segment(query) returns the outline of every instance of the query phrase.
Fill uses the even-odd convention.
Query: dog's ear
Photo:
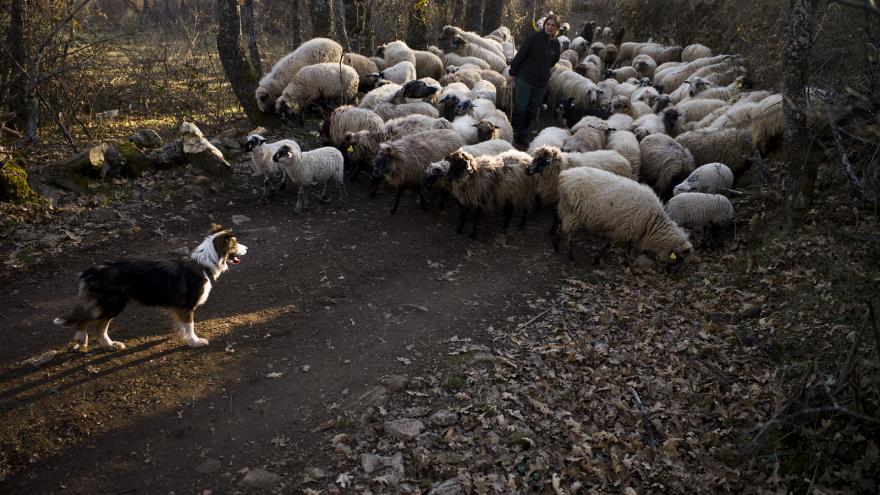
[[[210,234],[215,234],[224,230],[224,229],[221,225],[216,223],[212,223],[210,229]]]

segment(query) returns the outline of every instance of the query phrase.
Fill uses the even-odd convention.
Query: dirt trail
[[[249,191],[207,198],[183,215],[185,221],[167,222],[165,237],[142,229],[88,250],[73,249],[33,267],[3,277],[11,289],[3,313],[0,354],[0,413],[3,423],[0,491],[12,493],[105,493],[232,492],[244,468],[268,465],[296,480],[305,466],[323,466],[331,448],[316,431],[327,420],[340,419],[337,430],[346,431],[345,411],[384,376],[399,373],[414,377],[444,372],[453,358],[446,355],[451,337],[488,339],[487,327],[510,325],[542,310],[527,304],[554,291],[564,266],[553,256],[545,231],[550,218],[535,217],[525,231],[498,232],[500,221],[488,218],[476,243],[454,233],[455,210],[421,212],[407,194],[397,215],[389,216],[391,194],[370,201],[357,183],[345,208],[320,203],[304,216],[292,215],[295,192],[287,191],[269,203],[258,202]],[[72,333],[50,324],[71,300],[76,273],[87,265],[120,256],[150,256],[198,242],[212,221],[230,225],[233,214],[251,218],[237,227],[239,240],[251,248],[242,263],[223,275],[197,317],[196,332],[212,341],[206,349],[189,350],[170,332],[171,320],[160,310],[132,306],[112,323],[110,336],[127,344],[128,349],[110,354],[94,348],[85,353],[65,352],[39,369],[20,364],[22,360],[52,348],[63,349]],[[140,210],[139,214],[160,218],[180,215],[184,202],[162,211]]]

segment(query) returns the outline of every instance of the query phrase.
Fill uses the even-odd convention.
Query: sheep
[[[496,41],[500,43],[509,42],[514,42],[514,38],[509,28],[505,26],[500,26],[484,37],[488,39]]]
[[[701,231],[702,247],[711,247],[719,229],[733,223],[735,219],[735,211],[729,199],[722,195],[697,192],[685,192],[674,197],[666,204],[666,211],[670,218],[681,227],[688,229],[695,233]]]
[[[555,85],[558,89],[557,96],[560,95],[573,98],[576,104],[584,106],[594,105],[599,102],[599,95],[601,92],[596,84],[585,77],[572,71],[565,71],[558,73],[555,77]],[[551,77],[551,86],[554,86],[554,77]]]
[[[584,152],[602,150],[605,145],[605,136],[604,129],[599,129],[589,126],[582,126],[572,134],[565,138],[561,147],[563,151],[570,152]]]
[[[269,72],[260,79],[255,95],[260,111],[265,112],[269,111],[274,103],[297,73],[305,66],[318,63],[329,62],[338,62],[342,56],[343,52],[342,47],[334,41],[326,38],[314,38],[301,45],[295,50],[277,61],[272,67]]]
[[[372,110],[385,120],[389,120],[414,114],[420,114],[435,118],[439,117],[439,112],[432,104],[423,102],[397,104],[389,103],[379,103]]]
[[[756,147],[763,153],[767,152],[772,146],[778,142],[778,138],[782,136],[784,128],[783,101],[781,94],[773,94],[761,100],[751,111],[751,126],[752,140]]]
[[[447,51],[451,52],[454,38],[458,36],[473,44],[477,45],[487,50],[494,52],[498,55],[503,57],[504,53],[500,43],[491,39],[484,38],[473,32],[467,32],[457,27],[448,25],[443,27],[441,34],[438,39],[438,44]],[[512,41],[512,38],[507,41]]]
[[[674,137],[682,131],[683,120],[675,107],[668,108],[658,114],[651,114],[645,115],[635,120],[631,126],[631,130],[640,141],[646,136],[651,134],[662,133]]]
[[[440,83],[445,86],[455,82],[463,82],[468,88],[472,88],[479,81],[483,79],[479,71],[475,70],[459,70],[457,72],[445,75],[441,78]]]
[[[631,167],[628,161],[621,155],[615,151],[609,151],[605,150],[581,153],[571,153],[563,152],[560,148],[552,146],[542,146],[533,153],[534,158],[525,172],[529,175],[539,174],[536,181],[536,193],[543,205],[555,206],[558,200],[558,176],[561,171],[576,167],[590,167],[604,170],[627,178],[631,177]]]
[[[415,68],[416,62],[416,56],[412,49],[403,41],[399,40],[395,40],[386,44],[384,48],[384,57],[387,67],[391,67],[403,61],[410,62]]]
[[[600,81],[603,70],[601,60],[595,55],[586,56],[583,61],[574,68],[575,72],[579,73],[594,83]]]
[[[335,182],[338,188],[338,202],[343,205],[346,192],[346,187],[344,179],[344,159],[342,154],[338,149],[331,147],[324,147],[306,152],[301,152],[299,146],[283,145],[273,155],[272,160],[282,166],[285,172],[292,182],[300,184],[297,203],[293,213],[300,214],[308,207],[308,192],[313,183],[324,183],[322,194],[322,200],[327,202],[327,187],[330,182]]]
[[[569,38],[560,32],[556,37],[556,39],[559,43],[562,50],[564,51],[569,49],[569,46],[571,42],[570,38]]]
[[[684,118],[685,123],[690,122],[700,121],[712,112],[727,105],[723,100],[713,99],[701,99],[689,99],[676,104],[675,107]]]
[[[711,98],[729,101],[731,98],[747,89],[750,89],[753,85],[752,81],[744,76],[738,76],[735,81],[726,86],[710,88],[698,93],[700,98]],[[694,92],[694,87],[692,90],[691,96],[697,96]]]
[[[409,115],[389,120],[383,125],[382,130],[388,140],[396,140],[408,135],[427,130],[442,129],[452,129],[452,123],[444,118],[436,118],[420,114]]]
[[[499,110],[495,111],[484,116],[476,123],[477,135],[477,141],[480,142],[495,139],[502,139],[512,143],[513,139],[513,129],[505,113]]]
[[[344,55],[342,60],[343,64],[347,65],[355,69],[359,77],[359,88],[373,87],[373,82],[368,76],[373,73],[379,72],[380,70],[372,60],[357,53],[349,52]]]
[[[479,121],[474,118],[473,116],[465,114],[466,115],[461,115],[455,118],[452,123],[453,128],[461,137],[466,144],[474,144],[478,142],[478,136],[477,125]]]
[[[599,117],[586,115],[569,130],[572,134],[584,127],[589,127],[604,132],[608,129],[607,121]]]
[[[383,119],[370,110],[348,105],[344,105],[335,109],[327,120],[327,139],[331,145],[338,146],[343,145],[343,137],[348,132],[369,131],[373,131],[381,129],[384,123]]]
[[[342,144],[346,147],[350,165],[349,178],[354,179],[367,163],[371,165],[381,143],[385,141],[392,141],[422,131],[438,129],[451,129],[451,124],[448,120],[441,118],[439,119],[419,114],[413,114],[392,119],[384,123],[379,129],[370,131],[349,132],[343,135]]]
[[[436,79],[440,79],[445,73],[443,60],[435,54],[428,51],[417,50],[413,50],[416,60],[415,65],[418,78],[429,77]]]
[[[653,114],[653,110],[649,106],[642,102],[631,102],[629,98],[625,96],[614,96],[609,104],[609,107],[613,113],[618,114],[618,113],[628,115],[634,119],[637,119],[644,115]]]
[[[439,83],[431,78],[422,78],[424,79],[410,80],[403,84],[401,88],[392,98],[386,102],[390,103],[399,103],[422,102],[426,98],[433,101],[441,90]]]
[[[684,133],[676,137],[676,141],[690,151],[696,163],[704,164],[708,163],[719,162],[726,164],[733,171],[735,178],[740,176],[751,166],[753,151],[751,136],[752,131],[748,129],[731,129],[702,129]]]
[[[634,67],[641,77],[653,78],[658,63],[650,56],[646,54],[641,54],[634,57],[631,64]]]
[[[390,214],[396,213],[403,191],[408,188],[415,188],[419,193],[422,208],[425,207],[423,195],[420,191],[422,185],[427,164],[441,160],[447,155],[465,144],[461,137],[452,129],[438,129],[419,132],[403,137],[397,140],[381,144],[375,160],[373,173],[374,185],[370,196],[375,196],[377,186],[379,181],[383,179],[396,190],[396,198]]]
[[[683,181],[674,188],[673,193],[674,196],[688,192],[697,192],[714,194],[724,189],[729,189],[733,187],[734,179],[734,175],[730,168],[722,163],[715,162],[702,165],[698,167]]]
[[[372,56],[367,58],[376,65],[377,71],[379,71],[383,70],[388,67],[388,66],[383,57]]]
[[[484,60],[489,64],[490,68],[500,73],[504,70],[507,65],[506,59],[503,54],[503,51],[500,53],[485,48],[469,41],[463,37],[459,36],[455,36],[452,40],[452,51],[461,56],[473,56]]]
[[[607,120],[608,127],[614,129],[629,129],[634,121],[634,119],[630,115],[624,114],[618,114],[617,113],[610,115]]]
[[[579,56],[583,57],[588,47],[585,38],[581,36],[577,36],[571,40],[569,47],[570,50],[573,50],[579,54]]]
[[[252,152],[251,164],[255,172],[263,174],[264,180],[262,198],[266,198],[284,187],[286,176],[283,168],[271,159],[275,153],[281,146],[298,147],[298,142],[287,139],[277,141],[273,143],[267,143],[265,138],[259,134],[252,134],[247,137],[247,141],[245,147],[245,152]]]
[[[469,64],[477,67],[480,69],[490,69],[491,67],[488,62],[480,58],[471,56],[461,56],[453,52],[454,53],[447,53],[443,55],[443,63],[448,73],[448,67],[451,66],[461,67]]]
[[[462,146],[459,150],[465,151],[474,156],[489,155],[496,155],[514,149],[513,145],[509,141],[502,139],[490,139],[492,140],[482,141],[475,144]]]
[[[571,241],[572,233],[580,227],[606,236],[610,241],[629,242],[634,249],[653,253],[666,261],[666,268],[670,271],[679,266],[691,252],[693,248],[685,232],[669,218],[658,198],[650,188],[629,179],[617,176],[606,171],[588,167],[577,167],[559,173],[558,191],[559,197],[557,209],[560,227],[554,237],[554,251],[559,252],[563,239],[570,261],[574,259]],[[608,244],[596,260],[597,262],[607,248]]]
[[[751,122],[751,110],[758,104],[754,102],[740,103],[729,107],[709,124],[708,128],[742,128],[749,127]]]
[[[546,127],[540,131],[536,137],[531,141],[527,151],[532,156],[539,147],[547,145],[553,146],[561,148],[565,140],[570,134],[568,130],[556,127]]]
[[[500,93],[503,89],[507,88],[507,83],[506,78],[502,75],[490,69],[484,69],[479,71],[480,74],[483,81],[490,82],[495,87],[496,93]]]
[[[488,100],[495,104],[497,96],[497,91],[495,85],[488,81],[482,80],[477,82],[469,92],[467,98],[472,100],[480,98]]]
[[[442,191],[439,206],[442,210],[445,205],[446,198],[451,191],[450,185],[445,177],[449,167],[449,163],[444,160],[430,164],[425,174],[424,185],[426,189],[436,188]],[[494,139],[475,144],[462,146],[458,151],[465,151],[476,157],[486,155],[497,155],[513,149],[513,145],[509,142],[501,139]]]
[[[651,134],[640,141],[641,159],[641,180],[652,186],[661,198],[671,198],[673,187],[677,184],[695,169],[694,158],[690,151],[668,135],[662,134]]]
[[[469,115],[478,121],[496,113],[497,109],[491,101],[483,99],[474,99],[476,100],[465,99],[458,104],[455,111],[456,115]]]
[[[673,66],[666,70],[662,71],[659,70],[655,71],[654,82],[655,86],[660,86],[664,88],[677,88],[693,75],[700,77],[705,77],[712,73],[719,72],[717,73],[725,72],[732,67],[744,65],[742,57],[729,55],[719,55],[711,57],[700,58],[688,63],[677,66]],[[712,69],[707,69],[699,74],[694,74],[702,69],[712,66]]]
[[[526,169],[532,158],[528,154],[513,150],[494,156],[484,155],[476,157],[465,151],[458,150],[446,157],[449,167],[446,177],[451,185],[452,194],[462,205],[457,232],[462,232],[471,215],[472,227],[468,235],[470,239],[475,239],[477,227],[480,217],[484,211],[490,211],[501,207],[504,211],[504,228],[508,226],[514,209],[523,209],[523,215],[519,228],[524,228],[527,212],[533,205],[533,194],[531,181],[526,174]]]
[[[619,44],[619,52],[614,65],[620,67],[625,62],[630,61],[638,55],[643,54],[649,55],[658,64],[673,61],[681,61],[682,48],[679,46],[666,46],[651,42],[645,43],[628,42]]]
[[[401,61],[396,64],[388,67],[380,72],[379,72],[368,75],[375,83],[382,79],[390,81],[396,84],[403,84],[409,81],[415,80],[417,77],[416,67],[412,62],[406,61]]]
[[[600,108],[576,106],[573,98],[561,98],[556,108],[557,114],[564,122],[568,127],[572,127],[581,120],[584,116],[594,116],[603,119],[607,119],[610,115],[608,112]]]
[[[303,67],[284,90],[276,102],[276,111],[285,119],[291,118],[302,110],[309,104],[319,99],[339,99],[344,102],[353,99],[357,92],[359,78],[357,72],[349,66],[336,63],[321,63]]]
[[[767,90],[756,90],[752,91],[748,91],[740,93],[731,98],[729,101],[730,104],[734,104],[748,102],[752,102],[757,103],[769,96],[771,96],[772,92]]]
[[[611,128],[606,131],[606,142],[605,149],[615,151],[624,157],[630,163],[631,173],[630,179],[639,180],[641,173],[641,152],[638,140],[632,132]]]
[[[573,50],[569,49],[564,51],[560,55],[560,59],[568,60],[574,67],[579,64],[580,58],[579,54]]]
[[[395,98],[403,87],[397,84],[387,84],[375,88],[364,95],[357,106],[373,110],[380,104],[384,103],[388,103]]]
[[[607,69],[604,74],[606,79],[613,79],[620,83],[624,83],[631,78],[638,78],[639,74],[636,68],[631,66],[626,66],[616,69]]]
[[[690,62],[699,58],[708,57],[712,57],[712,52],[710,48],[701,44],[692,44],[687,46],[682,50],[681,59],[682,62]]]

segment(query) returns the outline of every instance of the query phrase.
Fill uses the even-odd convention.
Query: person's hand
[[[515,77],[511,75],[507,75],[506,78],[508,85],[512,87],[514,86],[514,83]]]

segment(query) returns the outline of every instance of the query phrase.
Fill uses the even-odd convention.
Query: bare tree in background
[[[411,0],[408,16],[407,36],[406,41],[411,48],[419,50],[426,50],[428,45],[427,40],[427,20],[426,22],[428,4],[427,0]]]
[[[302,25],[300,11],[301,13],[301,5],[300,0],[291,0],[290,14],[291,16],[291,36],[292,48],[294,49],[300,46],[303,42]]]
[[[261,61],[258,43],[259,37],[255,27],[254,0],[243,0],[241,3],[241,24],[247,43],[248,51],[250,58],[250,62],[259,77],[262,73]]]
[[[217,37],[217,48],[224,70],[236,97],[248,117],[254,124],[263,125],[272,123],[272,117],[260,112],[254,96],[258,83],[258,76],[254,69],[248,61],[241,40],[241,24],[238,7],[238,0],[217,0],[217,11],[219,27]]]
[[[9,25],[6,40],[11,73],[7,103],[8,110],[15,114],[14,121],[17,129],[24,129],[28,118],[28,106],[26,101],[27,89],[27,77],[25,68],[26,58],[24,27],[25,18],[26,0],[12,0]]]
[[[483,10],[482,5],[482,0],[467,0],[464,17],[460,23],[463,28],[468,31],[477,31],[481,30]],[[453,24],[457,24],[458,19],[453,17]]]
[[[308,4],[312,26],[312,37],[323,37],[332,38],[334,31],[334,25],[333,0],[308,0]]]
[[[452,0],[451,22],[454,24],[458,22],[458,20],[463,18],[465,6],[465,0]]]
[[[346,27],[345,12],[345,8],[343,0],[332,0],[333,4],[334,22],[336,35],[335,40],[340,43],[346,51],[350,50],[350,44]]]
[[[505,0],[485,0],[485,6],[483,10],[482,34],[487,34],[493,31],[500,26],[503,17],[505,2]]]
[[[810,141],[807,118],[804,111],[808,104],[807,90],[812,42],[812,14],[813,0],[791,0],[786,47],[783,56],[784,88],[783,92],[784,100],[783,104],[785,127],[783,136],[784,150],[788,166],[785,188],[786,202],[790,220],[793,207],[799,206],[798,202],[802,199],[807,206],[812,202],[813,190],[816,178],[816,162],[810,154]]]

